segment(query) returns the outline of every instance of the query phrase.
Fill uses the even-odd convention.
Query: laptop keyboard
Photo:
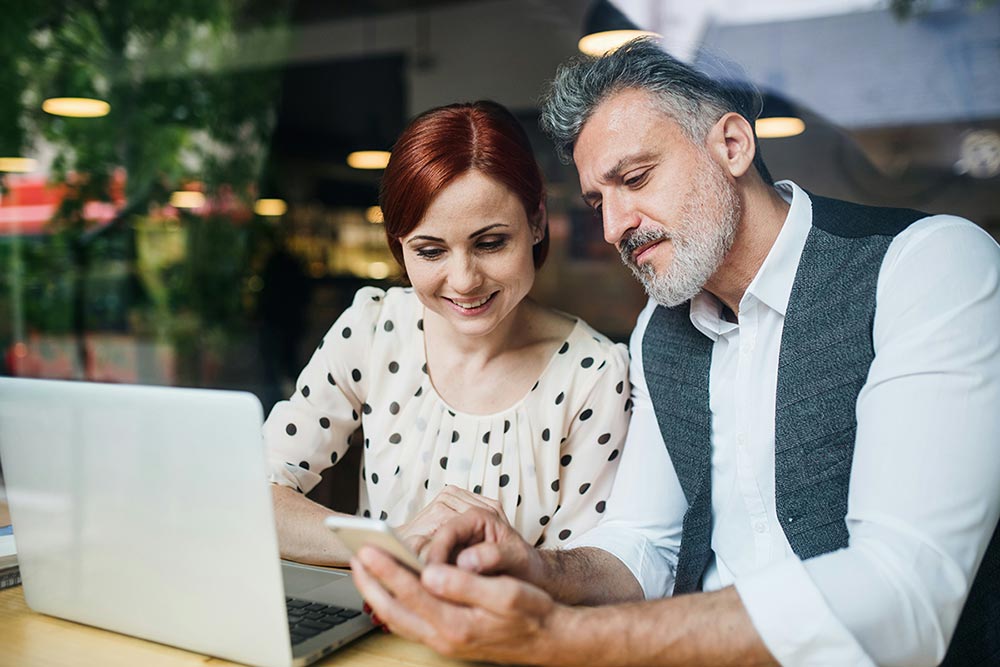
[[[291,598],[286,598],[287,614],[292,645],[297,645],[335,626],[360,615],[361,611]]]

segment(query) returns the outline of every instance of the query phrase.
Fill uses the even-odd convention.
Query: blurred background
[[[863,202],[959,214],[1000,235],[1000,5],[996,1],[714,0],[693,3],[676,0],[181,0],[39,0],[7,3],[0,31],[0,373],[7,375],[245,389],[259,395],[266,409],[293,389],[294,377],[360,285],[398,285],[400,273],[385,244],[377,202],[381,157],[360,151],[388,151],[407,119],[431,106],[490,97],[510,107],[527,127],[547,181],[553,246],[534,291],[540,301],[582,317],[614,339],[625,341],[645,298],[602,238],[601,229],[581,203],[574,169],[560,164],[537,126],[537,97],[559,63],[578,51],[583,36],[619,29],[653,30],[676,57],[708,66],[734,60],[765,95],[762,150],[772,173],[821,194]]]

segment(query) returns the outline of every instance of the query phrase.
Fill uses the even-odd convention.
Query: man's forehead
[[[656,104],[654,98],[647,92],[635,89],[627,89],[610,95],[599,103],[583,125],[573,148],[573,159],[579,171],[588,170],[595,178],[609,175],[632,155],[647,152],[652,148],[649,135],[660,136],[673,134],[671,126],[679,130],[678,124]]]

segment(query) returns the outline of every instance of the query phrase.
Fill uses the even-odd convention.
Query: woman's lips
[[[474,299],[465,299],[459,300],[446,297],[445,298],[456,312],[464,316],[471,316],[480,314],[490,308],[495,297],[498,292],[494,292],[488,296]]]

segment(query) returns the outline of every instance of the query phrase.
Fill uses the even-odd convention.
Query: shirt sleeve
[[[688,506],[660,432],[645,380],[642,363],[642,341],[645,330],[656,304],[651,300],[640,314],[630,341],[631,362],[629,374],[632,386],[632,412],[617,474],[605,511],[599,524],[566,546],[599,548],[617,557],[630,571],[640,585],[647,599],[662,597],[672,593],[683,519]]]
[[[996,446],[1000,436],[1000,248],[983,230],[959,218],[937,216],[917,222],[895,239],[883,262],[876,294],[877,304],[873,333],[875,357],[857,402],[858,425],[848,500],[849,547],[802,562],[781,563],[736,581],[736,588],[764,642],[782,665],[849,664],[936,665],[943,659],[976,572],[1000,515],[1000,467],[996,463]]]
[[[629,392],[627,349],[623,346],[604,343],[606,354],[591,363],[598,367],[593,385],[572,420],[567,436],[560,449],[559,506],[546,529],[548,545],[562,545],[573,536],[596,524],[605,508],[619,462],[629,420]]]
[[[295,392],[289,399],[276,404],[264,424],[263,433],[269,461],[269,481],[308,493],[320,480],[320,473],[338,462],[347,450],[351,436],[359,425],[369,382],[369,361],[373,333],[384,298],[384,291],[374,288],[363,288],[356,293],[353,305],[340,316],[326,334],[297,379]]]

